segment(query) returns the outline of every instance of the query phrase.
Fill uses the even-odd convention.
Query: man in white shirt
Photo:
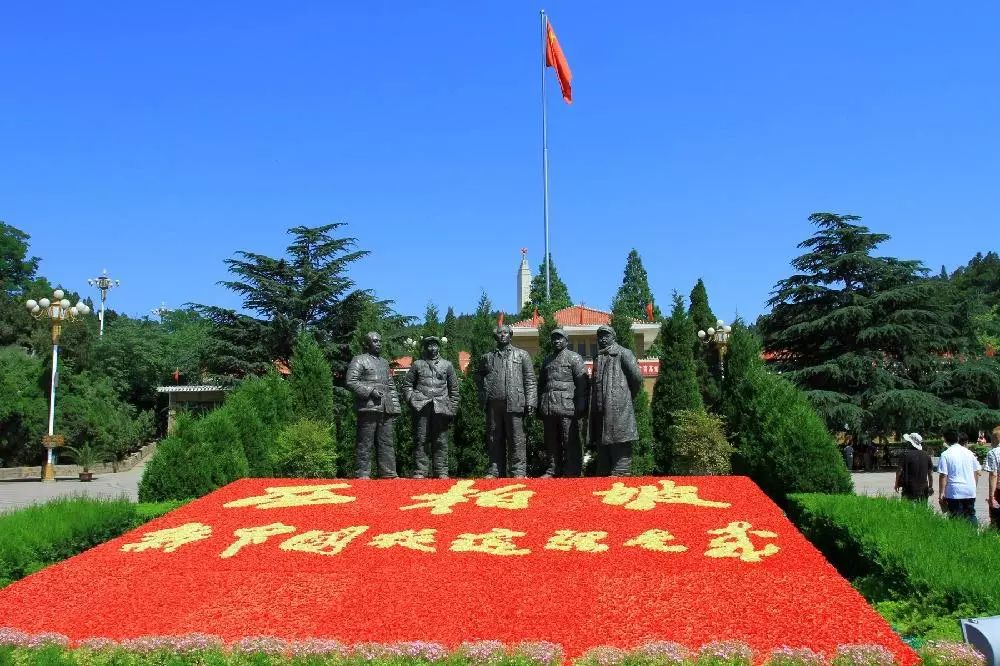
[[[957,436],[953,431],[945,431],[944,437],[949,446],[941,453],[938,464],[939,482],[939,502],[943,511],[952,516],[969,520],[974,524],[978,525],[975,509],[976,488],[981,466],[975,455],[967,448],[968,438],[964,433]]]
[[[991,524],[994,529],[1000,529],[1000,495],[998,495],[998,473],[1000,473],[1000,432],[995,432],[992,434],[993,446],[987,455],[986,463],[983,468],[989,473],[989,491],[986,499],[989,509]]]

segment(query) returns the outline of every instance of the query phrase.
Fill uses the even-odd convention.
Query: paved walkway
[[[42,483],[36,479],[28,480],[0,481],[0,513],[37,503],[43,503],[58,497],[75,496],[108,497],[114,498],[124,496],[133,501],[137,501],[137,490],[146,462],[141,462],[129,471],[117,473],[102,473],[91,482],[83,483],[75,478],[61,478],[53,483]],[[895,472],[853,472],[852,477],[856,493],[861,495],[899,497],[893,490]],[[979,482],[976,509],[981,524],[989,524],[988,511],[985,500],[988,489],[988,476],[983,472]],[[928,502],[936,511],[940,511],[936,496]],[[937,477],[935,473],[934,478],[936,494]]]
[[[38,503],[44,503],[56,498],[78,496],[117,498],[123,496],[133,501],[138,500],[138,485],[145,467],[145,462],[141,462],[130,470],[116,473],[103,473],[95,476],[92,482],[80,482],[77,477],[59,477],[55,482],[44,483],[36,479],[24,479],[5,481],[0,481],[0,513]]]

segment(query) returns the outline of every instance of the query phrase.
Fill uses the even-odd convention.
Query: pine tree
[[[703,401],[708,408],[714,408],[719,398],[720,388],[717,376],[712,372],[718,368],[718,356],[716,351],[709,346],[704,344],[696,337],[692,342],[696,373]],[[717,325],[717,320],[710,307],[707,292],[703,281],[700,277],[690,293],[690,302],[688,312],[695,330],[706,330]]]
[[[522,320],[531,318],[535,309],[541,310],[543,304],[546,300],[546,278],[545,274],[546,262],[544,258],[532,279],[529,292],[529,297],[518,316]],[[548,259],[551,264],[550,286],[551,304],[554,310],[559,310],[573,305],[567,286],[559,276],[550,254]]]
[[[304,330],[298,337],[291,359],[289,384],[293,397],[296,418],[307,418],[319,423],[332,424],[334,416],[334,406],[332,372],[329,364],[312,334]]]
[[[619,345],[635,353],[635,344],[634,335],[631,328],[635,318],[629,314],[628,309],[623,301],[616,298],[612,307],[610,326],[614,329],[616,335],[616,339]]]
[[[852,483],[835,442],[821,418],[810,404],[804,393],[783,377],[769,371],[762,363],[760,341],[740,322],[735,322],[730,337],[730,350],[727,376],[720,405],[723,411],[730,441],[737,448],[733,460],[733,473],[749,475],[775,502],[783,503],[787,494],[795,492],[851,493]]]
[[[443,333],[441,325],[439,321],[439,315],[437,307],[433,303],[429,302],[426,308],[424,322],[420,332],[421,339],[430,336],[441,337]]]
[[[653,432],[652,415],[649,395],[643,386],[634,398],[633,406],[638,432],[638,440],[634,443],[631,465],[631,476],[649,476],[657,473],[657,465],[655,457],[655,451],[656,445]]]
[[[886,435],[932,426],[951,409],[927,389],[936,378],[942,355],[964,346],[961,332],[955,329],[955,302],[950,302],[951,281],[928,280],[921,262],[873,255],[876,249],[890,237],[858,224],[859,216],[816,213],[808,218],[819,229],[799,246],[808,250],[791,263],[800,272],[778,282],[769,303],[773,310],[759,321],[766,349],[777,357],[776,368],[803,389],[830,429],[841,430],[846,424],[852,431]]]
[[[652,405],[652,420],[655,442],[654,459],[659,473],[669,473],[671,469],[674,443],[672,437],[675,414],[682,410],[699,410],[704,408],[698,387],[691,340],[696,336],[692,321],[685,311],[683,298],[674,292],[672,314],[662,324],[660,337],[663,343],[657,380],[654,386]]]
[[[495,320],[491,311],[491,302],[484,292],[480,299],[471,328],[470,343],[471,360],[464,376],[460,375],[461,380],[458,413],[455,420],[451,444],[456,462],[455,472],[457,477],[466,478],[480,477],[485,474],[488,464],[488,458],[486,450],[486,415],[473,379],[474,372],[482,356],[494,347],[493,330],[495,326]]]
[[[654,322],[662,319],[662,314],[656,303],[649,285],[648,276],[637,250],[632,249],[627,258],[622,282],[613,301],[621,307],[624,314],[644,322],[647,318],[647,306],[652,302]]]

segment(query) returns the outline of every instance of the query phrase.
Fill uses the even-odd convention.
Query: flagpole
[[[544,261],[546,269],[545,277],[546,301],[550,301],[551,282],[550,278],[551,270],[551,262],[549,240],[549,213],[548,190],[548,161],[546,89],[545,84],[547,60],[547,18],[544,10],[540,10],[542,46],[541,71],[542,132],[542,160],[543,182],[543,213],[545,250]]]

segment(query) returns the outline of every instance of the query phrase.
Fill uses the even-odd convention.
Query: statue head
[[[427,336],[423,338],[422,343],[425,357],[429,359],[437,359],[440,355],[440,339],[435,336]]]
[[[568,347],[568,339],[565,330],[556,327],[550,334],[550,338],[552,346],[556,353],[559,353]]]
[[[505,324],[497,326],[494,332],[494,336],[496,340],[498,348],[505,348],[509,346],[512,338],[512,328],[508,325]]]
[[[597,330],[597,339],[599,348],[604,349],[608,348],[616,342],[616,334],[613,328],[608,325],[601,325]]]
[[[363,348],[369,353],[375,356],[381,355],[382,341],[380,334],[374,331],[370,331],[365,336],[363,340]]]

